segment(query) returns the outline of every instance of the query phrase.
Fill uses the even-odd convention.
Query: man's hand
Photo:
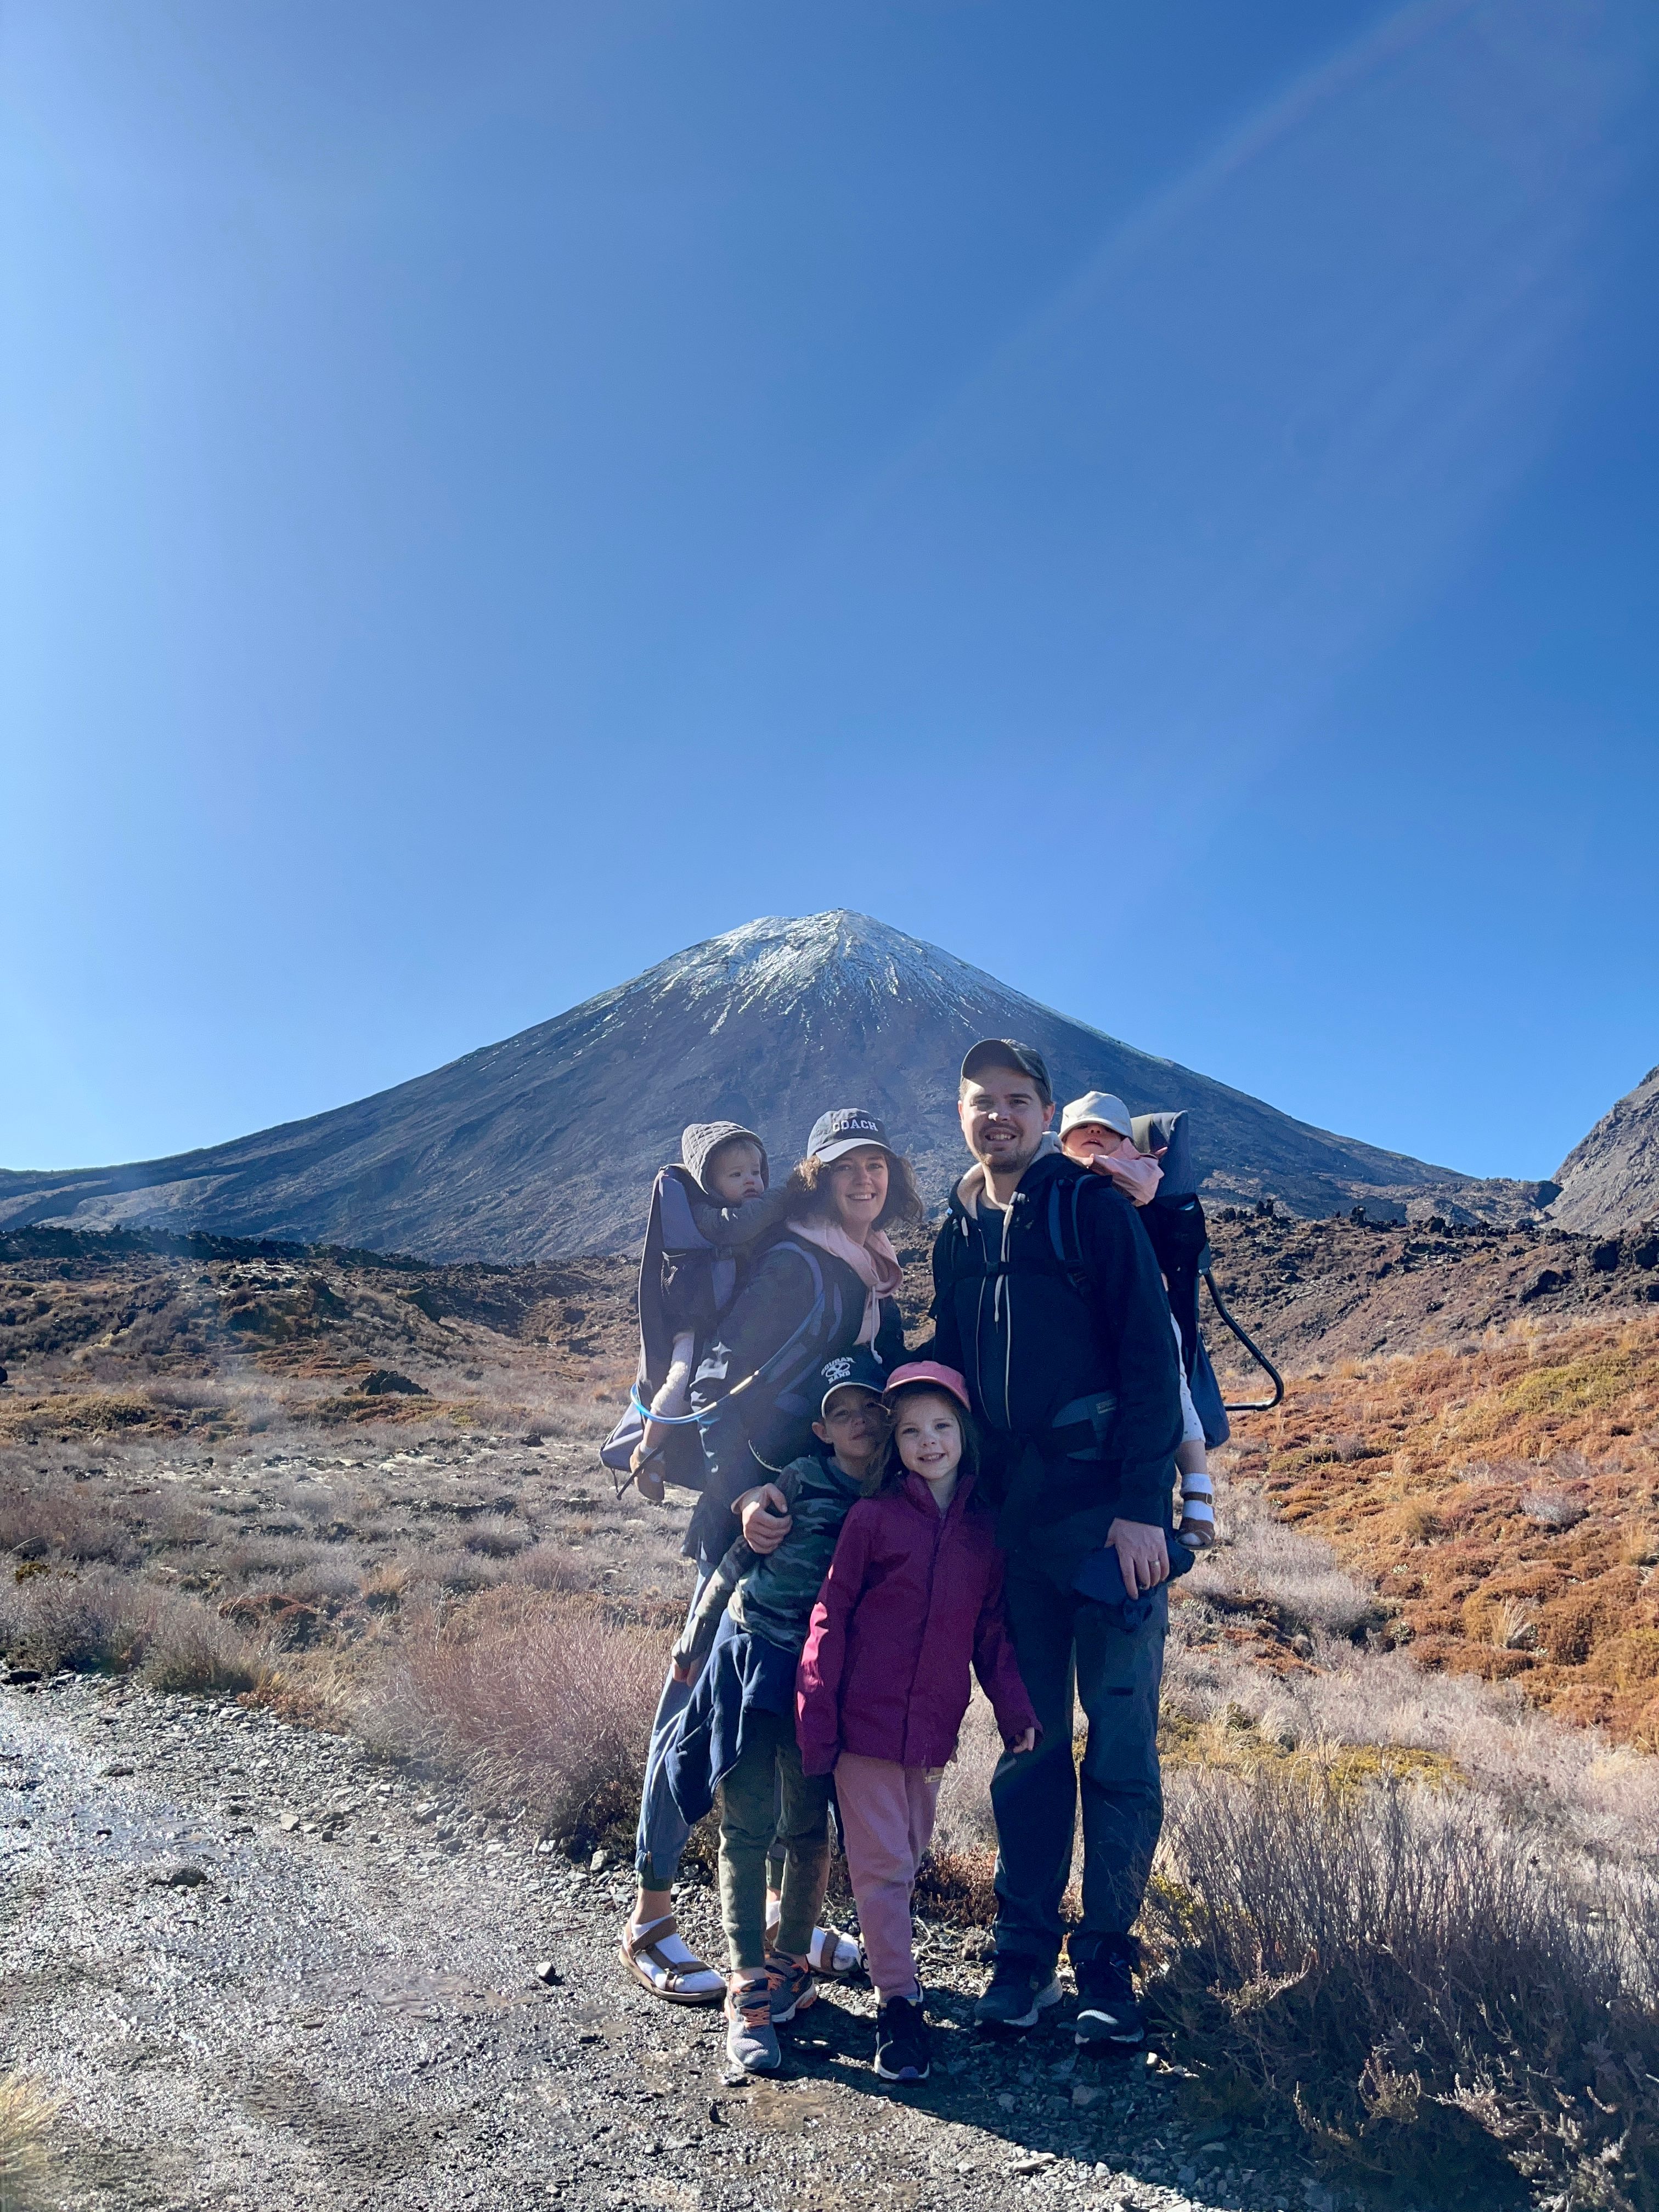
[[[1028,1753],[1035,1747],[1037,1738],[1037,1732],[1035,1727],[1027,1727],[1018,1738],[1007,1743],[1006,1748],[1010,1754],[1018,1755]]]
[[[775,1485],[769,1483],[741,1494],[732,1509],[739,1519],[744,1539],[757,1555],[766,1556],[775,1550],[790,1531],[793,1522],[786,1498]]]
[[[1169,1578],[1169,1559],[1165,1534],[1161,1527],[1118,1518],[1114,1520],[1107,1533],[1107,1543],[1115,1549],[1126,1588],[1132,1599],[1147,1592]]]

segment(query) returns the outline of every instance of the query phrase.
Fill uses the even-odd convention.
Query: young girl
[[[932,1361],[896,1369],[885,1394],[894,1427],[881,1491],[851,1507],[815,1608],[797,1680],[797,1730],[805,1775],[834,1774],[848,1861],[878,2007],[877,2071],[888,2081],[916,2081],[929,2075],[927,2034],[914,1956],[910,1893],[931,1835],[941,1772],[951,1757],[971,1691],[969,1665],[978,1675],[1010,1752],[1032,1749],[1038,1729],[1006,1631],[1001,1602],[1002,1566],[991,1516],[974,1498],[977,1447],[963,1376]]]

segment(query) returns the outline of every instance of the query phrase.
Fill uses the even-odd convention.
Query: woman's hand
[[[1035,1727],[1028,1726],[1017,1739],[1008,1742],[1006,1748],[1011,1754],[1018,1755],[1028,1753],[1035,1748],[1037,1738],[1037,1732]]]
[[[678,1653],[672,1658],[671,1668],[672,1677],[676,1683],[687,1684],[692,1680],[694,1673],[694,1662],[691,1659],[680,1656]]]
[[[786,1498],[775,1485],[768,1483],[742,1494],[735,1502],[732,1510],[739,1519],[743,1537],[753,1552],[763,1557],[775,1552],[790,1531],[793,1522]]]

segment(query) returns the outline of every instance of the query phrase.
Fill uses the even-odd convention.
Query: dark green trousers
[[[720,1881],[723,1921],[732,1971],[758,1971],[766,1955],[765,1912],[768,1859],[776,1842],[782,1844],[781,1917],[776,1948],[793,1955],[805,1955],[828,1882],[830,1777],[806,1778],[802,1771],[793,1717],[750,1711],[743,1719],[744,1752],[720,1787]]]

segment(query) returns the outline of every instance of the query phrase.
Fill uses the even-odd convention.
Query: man
[[[1008,1554],[1006,1599],[1017,1658],[1042,1729],[1036,1749],[1000,1759],[991,1788],[999,1840],[995,1969],[975,2015],[988,2029],[1024,2030],[1061,1995],[1055,1975],[1079,1790],[1073,1755],[1073,1681],[1089,1726],[1080,1778],[1084,1847],[1082,1923],[1069,1944],[1079,1998],[1077,2042],[1136,2043],[1144,2033],[1131,1975],[1138,1954],[1133,1936],[1163,1815],[1156,1734],[1167,1613],[1172,1468],[1182,1431],[1174,1335],[1159,1268],[1133,1205],[1109,1180],[1059,1152],[1049,1133],[1054,1091],[1041,1054],[1012,1039],[984,1039],[962,1062],[958,1115],[975,1166],[957,1187],[933,1249],[935,1340],[929,1355],[963,1372],[985,1433],[988,1476],[1000,1508],[999,1537]]]

